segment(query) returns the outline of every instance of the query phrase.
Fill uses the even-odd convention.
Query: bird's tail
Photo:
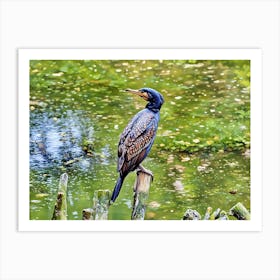
[[[118,196],[122,186],[124,179],[125,178],[119,177],[116,184],[111,197],[110,202],[113,203],[116,199]]]

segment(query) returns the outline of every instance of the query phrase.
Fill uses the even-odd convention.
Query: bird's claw
[[[140,165],[139,166],[137,169],[137,175],[139,171],[140,173],[140,171],[147,174],[151,176],[152,182],[154,178],[154,177],[152,172],[149,170]]]

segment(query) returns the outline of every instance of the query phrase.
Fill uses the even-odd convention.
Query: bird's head
[[[145,100],[149,102],[146,107],[147,108],[153,111],[158,112],[164,102],[164,99],[162,95],[157,91],[151,88],[142,88],[138,90],[128,89],[124,90],[126,91],[135,94],[136,94]]]

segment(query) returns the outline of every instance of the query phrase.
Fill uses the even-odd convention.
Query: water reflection
[[[56,166],[74,159],[76,159],[84,155],[82,148],[82,141],[86,134],[92,139],[93,131],[93,127],[90,127],[90,132],[87,134],[83,124],[86,120],[82,117],[83,111],[75,111],[67,110],[61,118],[53,117],[47,112],[35,113],[37,114],[31,113],[31,118],[32,122],[30,128],[30,167],[36,169],[49,167],[51,165]]]

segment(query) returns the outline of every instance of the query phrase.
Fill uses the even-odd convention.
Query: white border
[[[261,49],[20,49],[18,50],[19,112],[18,116],[19,118],[19,159],[18,163],[19,179],[18,193],[19,197],[18,228],[19,231],[78,231],[121,231],[260,231],[262,227],[261,192],[262,194],[262,160],[261,156],[262,146],[262,131],[261,127],[262,119],[261,90],[262,86],[261,82],[262,78],[261,69]],[[29,220],[29,61],[37,59],[55,60],[80,59],[94,60],[101,59],[190,59],[200,60],[204,59],[219,60],[236,60],[241,59],[251,60],[251,185],[253,188],[251,191],[251,221],[223,221],[219,222],[207,221],[96,221],[89,222],[82,221],[41,221]]]

